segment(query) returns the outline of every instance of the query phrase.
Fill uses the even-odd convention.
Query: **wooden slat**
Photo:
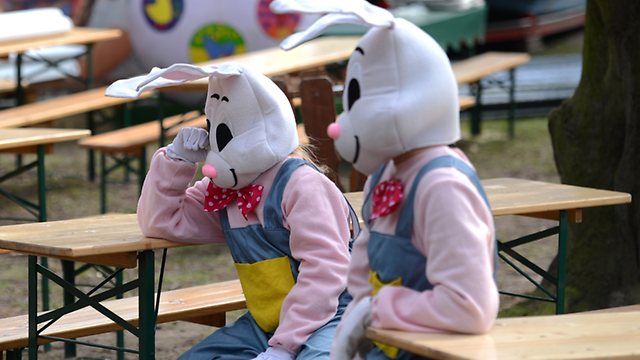
[[[452,63],[452,68],[458,84],[467,84],[474,83],[489,75],[502,71],[513,69],[530,61],[530,55],[526,53],[500,52],[487,52],[469,58]]]
[[[126,152],[137,151],[143,145],[149,144],[158,141],[161,133],[160,126],[160,122],[157,120],[120,129],[92,136],[79,141],[79,145],[83,147],[90,148],[106,152]],[[193,111],[188,113],[174,116],[164,119],[163,123],[165,128],[172,126],[166,133],[167,138],[175,136],[179,130],[184,127],[206,127],[206,116],[200,115],[198,111]]]
[[[631,195],[627,193],[561,184],[512,178],[495,178],[482,181],[491,205],[494,216],[526,214],[539,212],[578,209],[601,206],[631,203]]]
[[[490,203],[493,216],[520,215],[557,219],[557,213],[562,210],[572,211],[592,207],[626,204],[631,202],[631,195],[627,193],[561,184],[512,178],[495,178],[493,179],[481,180]],[[361,209],[363,200],[361,191],[344,194],[355,209]],[[580,214],[576,213],[569,217],[577,222],[581,219]]]
[[[30,146],[51,144],[60,142],[77,140],[90,135],[90,130],[80,129],[65,129],[43,128],[20,128],[18,129],[4,129],[0,130],[0,150],[14,149],[18,149]]]
[[[225,312],[244,309],[246,305],[243,292],[238,280],[233,280],[162,292],[157,320],[157,324],[182,320],[208,324],[222,325]],[[44,331],[44,335],[75,338],[120,330],[121,328],[92,308],[85,308],[66,315]],[[28,341],[28,317],[25,315],[0,319],[0,350],[12,349],[26,346]],[[129,297],[127,298],[102,302],[102,304],[132,324],[138,324],[138,297]],[[40,343],[46,343],[41,338]]]
[[[464,110],[474,106],[475,104],[475,100],[473,97],[469,96],[468,96],[463,95],[459,96],[459,102],[460,110]],[[291,99],[292,106],[295,108],[299,108],[301,105],[301,98],[299,97],[295,97]]]
[[[603,313],[580,313],[560,315],[520,317],[497,319],[495,325],[487,334],[481,335],[418,333],[376,329],[370,328],[367,333],[368,337],[374,340],[394,345],[429,358],[440,359],[480,359],[484,360],[501,359],[623,359],[639,358],[640,354],[640,311]]]
[[[460,97],[459,95],[459,106],[461,111],[473,107],[475,104],[475,100],[473,97],[469,96],[465,96],[461,95]]]
[[[37,102],[15,107],[0,111],[0,129],[32,126],[91,111],[103,109],[120,105],[152,96],[154,92],[145,92],[135,99],[108,97],[104,95],[106,87],[102,87]]]
[[[19,147],[14,147],[3,149],[0,150],[0,153],[23,154],[33,154],[37,153],[38,149],[38,145],[31,145],[33,146]],[[44,146],[44,150],[45,154],[49,154],[53,153],[54,148],[54,144],[45,144]]]
[[[15,89],[15,81],[8,80],[4,79],[0,79],[0,94],[13,92]]]
[[[108,29],[90,28],[76,27],[67,32],[56,34],[11,40],[7,41],[0,41],[0,58],[8,55],[12,53],[22,53],[32,49],[61,45],[82,44],[86,44],[115,39],[122,36],[122,31],[118,29]]]
[[[0,226],[0,248],[33,255],[72,258],[92,256],[101,257],[101,263],[108,264],[111,254],[118,253],[134,252],[162,248],[170,248],[194,244],[180,243],[162,239],[143,237],[138,224],[136,214],[108,214],[75,219],[13,225]]]
[[[615,307],[589,311],[587,312],[594,313],[603,313],[622,312],[626,312],[633,311],[640,312],[640,304],[633,304],[635,305],[630,305]]]
[[[200,66],[218,65],[225,62],[236,62],[244,65],[268,77],[272,77],[294,73],[316,68],[332,63],[342,61],[349,58],[359,40],[359,37],[345,36],[327,36],[312,40],[288,51],[275,47],[230,56],[196,64]],[[175,86],[162,88],[161,91],[191,91],[195,90],[206,91],[208,84],[207,78],[198,80]]]

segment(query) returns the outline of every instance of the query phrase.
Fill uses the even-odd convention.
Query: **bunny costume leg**
[[[218,330],[181,355],[178,360],[213,360],[217,359],[232,360],[244,360],[251,359],[267,349],[270,335],[261,330],[249,312],[247,313],[232,324]],[[300,360],[329,359],[329,352],[336,328],[340,320],[340,316],[336,316],[324,326],[317,330],[302,347],[296,359]]]
[[[268,335],[263,332],[257,325],[250,313],[246,313],[232,324],[217,330],[209,336],[180,356],[178,360],[212,360],[216,359],[235,360],[244,360],[251,359],[267,349],[268,345]]]

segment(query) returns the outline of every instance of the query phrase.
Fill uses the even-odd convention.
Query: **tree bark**
[[[640,152],[640,21],[640,0],[587,0],[582,77],[573,96],[549,114],[549,128],[557,170],[563,183],[632,193],[632,203],[628,205],[603,207],[583,210],[583,223],[571,225],[569,231],[567,282],[567,307],[570,312],[608,307],[640,302],[640,208],[637,202],[640,196]]]

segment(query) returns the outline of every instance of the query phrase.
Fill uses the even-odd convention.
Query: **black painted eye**
[[[222,151],[227,144],[232,140],[233,136],[229,128],[226,124],[222,123],[217,126],[216,131],[216,139],[218,150],[218,151]]]
[[[347,92],[347,99],[348,103],[347,106],[347,110],[350,110],[354,104],[360,97],[361,96],[359,83],[357,79],[351,79],[348,85]]]
[[[210,134],[211,129],[210,131],[211,127],[211,124],[209,120],[210,119],[206,119],[206,127],[207,133],[208,131]]]
[[[222,102],[229,102],[229,99],[225,96],[224,95],[221,99]]]
[[[215,99],[218,100],[220,99],[220,95],[216,93],[215,93],[210,96],[210,97]]]

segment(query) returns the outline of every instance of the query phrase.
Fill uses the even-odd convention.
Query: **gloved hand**
[[[207,131],[201,128],[190,127],[186,127],[179,130],[179,131],[172,143],[167,146],[166,153],[170,158],[186,161],[193,163],[201,162],[205,160],[209,149],[209,135]]]
[[[348,317],[344,317],[341,321],[338,331],[335,336],[332,357],[335,360],[352,360],[357,353],[364,357],[373,347],[373,343],[366,338],[366,330],[371,322],[371,301],[370,297],[365,297],[357,303],[353,309],[348,313]]]
[[[293,360],[294,358],[292,354],[285,350],[281,348],[270,347],[264,352],[263,352],[252,360]]]

